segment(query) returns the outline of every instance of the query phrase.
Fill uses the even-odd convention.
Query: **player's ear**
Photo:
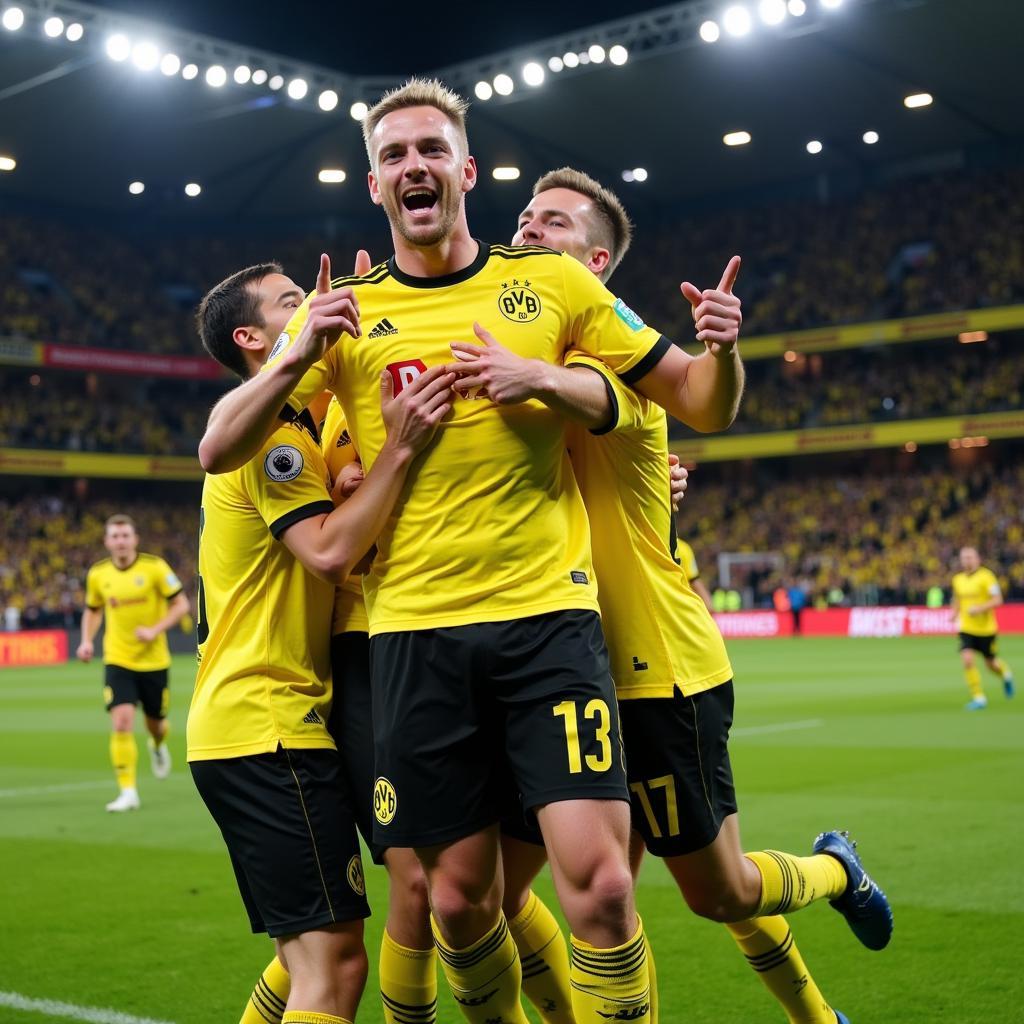
[[[368,186],[371,201],[376,205],[380,206],[383,202],[378,182],[374,172],[370,171],[367,176]]]
[[[241,348],[250,351],[258,350],[263,346],[264,342],[262,338],[255,332],[253,327],[249,326],[241,326],[235,328],[232,334],[232,338],[235,344]]]
[[[586,265],[590,271],[599,277],[605,272],[610,262],[611,258],[610,252],[606,249],[598,247],[592,250]]]
[[[463,167],[462,191],[465,193],[473,189],[477,182],[478,172],[476,162],[474,156],[468,156],[465,161]]]

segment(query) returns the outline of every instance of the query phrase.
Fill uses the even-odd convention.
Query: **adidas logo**
[[[384,318],[376,324],[376,325],[368,334],[368,339],[373,339],[398,334],[398,329],[386,318]]]
[[[324,724],[322,719],[314,708],[307,713],[302,720],[305,724],[322,725]]]

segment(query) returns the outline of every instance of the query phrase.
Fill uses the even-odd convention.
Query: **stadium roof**
[[[661,9],[662,21],[634,12],[594,29],[587,28],[622,6],[600,1],[510,7],[453,5],[423,23],[422,4],[335,5],[294,0],[280,9],[287,19],[265,14],[237,15],[239,5],[222,0],[169,5],[163,22],[164,4],[121,1],[101,6],[154,18],[146,27],[126,18],[126,35],[173,39],[177,30],[213,34],[238,48],[309,62],[322,83],[336,72],[341,101],[330,114],[319,109],[312,93],[302,101],[230,80],[217,90],[198,77],[192,81],[109,61],[95,31],[76,44],[44,36],[30,2],[20,31],[0,31],[0,153],[17,159],[16,171],[0,174],[0,197],[157,217],[255,220],[335,214],[362,220],[368,211],[361,133],[347,111],[353,99],[373,100],[386,83],[440,70],[471,93],[473,68],[508,69],[517,83],[513,95],[472,102],[470,144],[483,172],[475,207],[501,216],[518,207],[527,184],[544,170],[570,162],[616,186],[633,209],[808,178],[822,172],[864,174],[877,167],[987,146],[1002,147],[1024,138],[1024,108],[1019,101],[1020,41],[1024,36],[1024,5],[989,0],[848,0],[833,12],[810,0],[806,21],[773,29],[759,23],[753,0],[754,30],[744,37],[703,44],[695,31],[708,12],[719,16],[728,3],[696,0]],[[545,64],[561,40],[585,44],[588,34],[608,42],[618,34],[635,41],[625,66],[603,64],[552,74],[536,90],[524,86],[517,71],[530,56]],[[493,181],[489,172],[499,164],[521,168],[519,185]],[[326,167],[345,169],[348,179],[338,186],[318,183],[317,172]],[[934,94],[933,105],[907,110],[902,99],[915,91]],[[724,133],[749,131],[751,143],[727,148]],[[622,171],[646,168],[647,182],[623,183]],[[185,198],[187,181],[203,186],[198,199]],[[813,156],[804,148],[811,139],[822,141],[823,151]],[[132,180],[146,183],[143,195],[128,195]],[[861,140],[869,129],[880,136],[873,146]],[[675,37],[664,27],[683,25]]]

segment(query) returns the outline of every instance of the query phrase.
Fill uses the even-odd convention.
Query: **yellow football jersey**
[[[958,631],[977,636],[991,636],[996,634],[998,629],[995,611],[991,609],[979,615],[973,615],[968,612],[969,607],[986,603],[1001,593],[997,578],[991,570],[982,566],[970,574],[963,572],[957,573],[953,578],[952,585],[953,593],[957,599],[959,608],[958,621]]]
[[[602,373],[615,395],[615,424],[600,436],[574,424],[568,433],[572,461],[590,519],[603,626],[619,699],[670,697],[676,688],[689,696],[730,680],[734,674],[719,629],[703,602],[688,583],[687,570],[674,559],[675,531],[668,476],[667,417],[663,409],[636,394],[597,360],[571,352],[567,365],[586,365]]]
[[[331,480],[335,480],[342,469],[357,458],[357,451],[352,441],[343,412],[336,398],[332,397],[324,423],[321,440],[323,452]],[[368,632],[368,622],[362,590],[362,576],[354,575],[336,588],[331,636],[346,632]]]
[[[153,626],[167,611],[168,601],[182,591],[182,584],[172,569],[162,558],[140,552],[130,565],[121,570],[109,557],[95,564],[88,571],[86,582],[86,604],[91,610],[104,610],[103,663],[139,672],[160,670],[170,667],[170,656],[166,634],[162,633],[149,643],[139,640],[134,632],[138,626]]]
[[[686,579],[689,582],[699,577],[700,573],[699,567],[694,553],[692,547],[686,542],[676,537],[675,542],[675,558],[682,568],[684,572]]]
[[[286,528],[305,518],[332,511],[327,472],[317,437],[301,422],[278,427],[257,456],[238,470],[205,478],[200,519],[199,592],[197,626],[199,666],[187,724],[188,760],[219,759],[271,752],[279,748],[334,748],[326,726],[331,704],[330,629],[334,587],[310,573],[278,538]]]
[[[377,542],[378,553],[363,583],[371,634],[505,620],[566,609],[597,609],[587,518],[565,450],[563,420],[539,401],[504,407],[480,398],[459,400],[428,447],[413,466],[396,508]],[[452,362],[451,341],[476,341],[472,324],[477,321],[515,354],[558,364],[573,346],[598,356],[628,381],[641,377],[654,366],[671,343],[647,326],[574,258],[540,247],[481,246],[477,259],[461,272],[438,278],[410,278],[391,260],[362,277],[337,280],[334,286],[352,285],[358,297],[364,334],[360,339],[343,338],[302,380],[289,402],[298,411],[325,388],[338,396],[365,468],[370,471],[386,437],[380,406],[380,374],[387,369],[399,389],[428,367]],[[277,347],[281,351],[300,331],[308,312],[308,301],[295,313]]]

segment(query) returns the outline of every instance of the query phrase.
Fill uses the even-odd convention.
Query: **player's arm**
[[[165,614],[156,622],[150,626],[138,626],[134,631],[136,638],[147,643],[151,642],[163,633],[178,624],[183,617],[190,612],[190,602],[182,590],[171,597]]]
[[[103,607],[91,607],[87,606],[83,611],[81,622],[81,640],[76,652],[76,657],[85,662],[91,661],[94,653],[94,640],[103,621]]]
[[[694,592],[698,594],[706,606],[709,612],[713,611],[711,595],[705,583],[700,578],[696,578],[689,581]]]
[[[351,495],[332,512],[305,518],[287,527],[279,538],[309,571],[331,583],[338,584],[344,582],[375,541],[386,523],[400,494],[413,459],[427,445],[441,420],[451,408],[453,375],[440,366],[427,370],[395,397],[393,379],[386,370],[381,374],[382,408],[388,437],[372,467]]]
[[[971,615],[981,615],[998,607],[1004,603],[1004,600],[1000,589],[998,583],[994,583],[990,588],[990,600],[971,607],[968,610]]]
[[[330,262],[325,253],[322,257],[315,293],[305,301],[289,322],[284,332],[290,341],[279,356],[271,359],[261,372],[223,396],[212,409],[206,432],[199,444],[199,460],[205,471],[217,474],[239,468],[254,456],[279,423],[281,411],[288,404],[295,413],[301,411],[307,401],[322,392],[329,373],[322,360],[344,331],[354,338],[359,336],[359,313],[357,300],[351,288],[330,289]]]
[[[959,599],[955,591],[951,594],[950,607],[950,618],[954,621],[959,617],[960,608]]]

